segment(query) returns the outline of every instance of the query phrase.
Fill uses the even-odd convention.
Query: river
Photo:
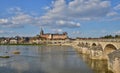
[[[75,49],[69,46],[21,46],[2,46],[4,45],[0,46],[0,54],[5,54],[10,55],[10,58],[0,58],[0,73],[109,73],[107,67],[107,61],[101,61],[91,60],[85,55],[78,54],[75,50]],[[16,50],[20,51],[20,54],[17,55],[12,53],[12,52]]]

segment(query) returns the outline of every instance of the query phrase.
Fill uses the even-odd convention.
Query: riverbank
[[[21,45],[25,46],[23,45],[28,46],[26,45],[31,46],[73,46],[71,45],[70,45],[66,44],[68,45],[64,44],[0,44],[0,47],[2,45],[6,45],[15,46],[19,45],[17,46]]]
[[[35,46],[33,45],[37,46],[46,45],[48,44],[0,44],[1,45],[12,45],[12,46],[16,45],[14,46],[19,45],[26,45],[24,46],[28,45]]]

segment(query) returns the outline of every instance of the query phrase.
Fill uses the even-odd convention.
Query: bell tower
[[[43,35],[44,33],[43,29],[41,27],[40,35]]]

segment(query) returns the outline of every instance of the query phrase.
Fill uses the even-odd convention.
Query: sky
[[[43,29],[45,33],[58,33],[67,32],[70,38],[71,36],[72,38],[79,37],[101,37],[107,35],[120,35],[120,1],[118,0],[0,0],[0,37],[5,37],[24,36],[34,36],[39,35],[41,28]]]

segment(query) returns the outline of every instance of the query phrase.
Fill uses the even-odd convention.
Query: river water
[[[98,61],[94,60],[94,61],[89,59],[86,55],[82,55],[77,53],[74,48],[67,46],[0,46],[0,54],[10,55],[10,58],[0,58],[0,73],[109,73],[107,67],[107,61]],[[15,50],[20,51],[20,54],[18,55],[12,54],[13,50],[14,52]]]

